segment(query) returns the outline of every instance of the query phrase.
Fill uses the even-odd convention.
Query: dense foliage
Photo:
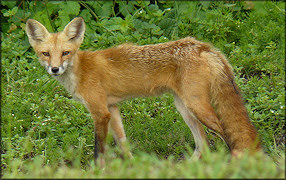
[[[1,133],[2,137],[1,146],[2,169],[5,177],[16,177],[18,172],[23,176],[39,166],[44,165],[83,167],[87,167],[92,159],[94,138],[92,120],[86,109],[80,103],[73,100],[61,85],[48,75],[40,65],[34,52],[30,46],[25,31],[25,21],[29,18],[36,19],[45,25],[50,32],[61,31],[70,20],[77,16],[84,17],[86,24],[85,39],[80,49],[93,50],[102,49],[128,42],[141,45],[165,42],[182,38],[188,36],[192,36],[202,41],[211,43],[225,54],[234,68],[237,83],[241,89],[250,118],[260,134],[265,150],[275,161],[280,158],[281,151],[285,151],[285,64],[285,2],[273,1],[260,2],[226,1],[146,1],[19,1],[1,1],[1,94]],[[190,131],[173,105],[173,98],[171,94],[166,94],[162,97],[138,98],[120,104],[121,112],[128,139],[136,156],[140,156],[149,160],[145,160],[134,159],[132,164],[140,170],[135,164],[143,161],[153,165],[146,154],[142,155],[142,151],[155,154],[160,159],[171,157],[177,161],[189,155],[188,146],[194,149],[194,142]],[[221,171],[227,173],[216,177],[259,177],[264,170],[257,167],[254,173],[248,172],[247,166],[241,166],[247,174],[236,174],[231,171]],[[212,144],[211,151],[217,151],[221,148],[226,149],[222,141],[210,132],[207,132]],[[285,164],[278,176],[275,171],[264,176],[281,177]],[[201,175],[195,174],[191,177],[209,177],[204,170]],[[223,155],[213,156],[209,155],[207,162],[212,163],[211,159]],[[114,158],[114,166],[119,163],[127,164]],[[111,174],[106,175],[101,174],[97,177],[115,177]],[[109,144],[114,145],[113,138],[109,136]],[[177,177],[164,174],[165,170],[161,177]],[[175,166],[165,161],[161,161],[169,166]],[[205,167],[197,161],[197,167]],[[180,173],[183,169],[177,168],[176,173]],[[47,172],[54,172],[46,166]],[[149,177],[147,176],[133,176],[129,177]],[[214,167],[213,163],[208,167]],[[155,177],[160,177],[157,173]]]

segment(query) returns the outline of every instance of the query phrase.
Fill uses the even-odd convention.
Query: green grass
[[[153,154],[147,154],[143,152],[137,154],[134,158],[123,160],[119,158],[114,158],[114,152],[110,150],[107,153],[107,162],[104,169],[94,165],[92,160],[85,168],[81,168],[80,163],[75,160],[72,166],[68,166],[63,164],[57,166],[51,165],[46,165],[44,156],[37,156],[31,161],[22,161],[18,159],[14,160],[9,168],[10,172],[4,174],[3,178],[86,178],[276,178],[281,178],[285,177],[285,156],[282,152],[282,159],[274,163],[272,159],[262,154],[258,154],[255,156],[245,156],[239,159],[231,158],[229,154],[226,154],[224,148],[217,152],[207,152],[203,158],[198,160],[187,157],[187,159],[177,162],[172,155],[167,159],[161,159]]]
[[[132,42],[140,45],[164,42],[189,36],[193,36],[205,42],[210,42],[227,56],[234,69],[236,80],[242,92],[249,115],[261,138],[265,154],[252,157],[245,156],[241,159],[230,159],[230,154],[226,146],[221,140],[206,129],[211,145],[210,150],[201,160],[191,160],[190,157],[195,146],[191,132],[175,108],[172,95],[167,93],[161,97],[138,98],[120,103],[119,105],[124,125],[134,158],[123,160],[119,157],[119,150],[110,135],[108,139],[108,148],[105,170],[93,166],[93,153],[94,143],[93,120],[83,105],[73,99],[61,85],[48,75],[40,65],[35,54],[29,45],[22,22],[15,17],[27,17],[41,20],[47,11],[59,16],[52,16],[53,28],[45,20],[41,21],[51,29],[62,29],[68,16],[58,12],[65,4],[58,6],[57,2],[50,3],[46,6],[41,3],[23,3],[16,13],[14,6],[19,4],[7,1],[0,3],[9,4],[2,9],[6,19],[2,26],[1,41],[1,158],[2,178],[54,178],[71,177],[101,178],[108,177],[135,178],[263,178],[285,178],[285,31],[285,2],[253,2],[254,6],[249,8],[244,2],[229,4],[222,2],[175,2],[171,1],[153,5],[146,1],[142,2],[119,3],[122,17],[111,11],[94,12],[98,17],[95,21],[90,14],[92,9],[87,11],[78,9],[78,15],[84,16],[87,26],[87,32],[81,49],[97,50],[126,42]],[[91,7],[110,7],[109,3],[87,1]],[[29,6],[34,11],[23,12],[22,5]],[[69,20],[76,14],[71,14]]]

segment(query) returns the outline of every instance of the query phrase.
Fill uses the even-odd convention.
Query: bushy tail
[[[261,149],[261,145],[255,127],[251,123],[249,119],[247,111],[244,105],[243,100],[238,87],[234,81],[233,71],[230,65],[223,55],[216,51],[212,51],[213,54],[211,58],[208,58],[212,75],[211,88],[211,92],[212,102],[216,110],[218,116],[221,122],[222,127],[226,136],[226,141],[232,152],[245,150],[243,149],[256,150]]]

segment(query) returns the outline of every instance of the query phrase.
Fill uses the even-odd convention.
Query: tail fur
[[[226,141],[232,152],[241,151],[247,149],[254,151],[261,149],[261,144],[259,140],[258,135],[255,128],[251,123],[249,119],[247,111],[244,105],[242,97],[239,89],[234,80],[232,68],[226,59],[222,54],[217,51],[211,51],[211,57],[207,59],[209,61],[212,78],[211,83],[211,87],[210,91],[212,99],[212,103],[214,107],[221,122],[222,127],[226,136]]]

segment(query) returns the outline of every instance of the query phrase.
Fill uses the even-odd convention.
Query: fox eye
[[[67,51],[64,51],[62,54],[62,56],[65,56],[69,54],[71,52]]]
[[[50,56],[49,52],[43,52],[41,53],[45,56]]]

